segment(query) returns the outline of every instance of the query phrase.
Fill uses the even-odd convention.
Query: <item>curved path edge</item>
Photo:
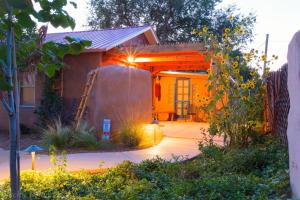
[[[189,159],[197,156],[200,152],[198,149],[198,144],[199,140],[195,139],[165,137],[160,144],[146,149],[130,151],[120,152],[106,152],[84,153],[67,154],[67,170],[72,171],[76,171],[84,169],[92,169],[113,167],[121,163],[126,160],[136,163],[138,163],[144,160],[154,158],[158,156],[164,159],[171,160],[177,157],[182,157],[182,159]],[[0,156],[2,157],[2,161],[0,164],[0,180],[9,178],[9,165],[8,158],[9,154],[8,151],[2,151]],[[47,155],[41,155],[37,154],[36,159],[35,166],[36,170],[41,171],[47,170],[52,167],[50,161],[50,157]],[[31,155],[27,153],[21,152],[21,171],[31,169]],[[7,156],[7,159],[4,159],[3,156]]]

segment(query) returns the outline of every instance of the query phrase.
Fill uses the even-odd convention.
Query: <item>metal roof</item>
[[[92,41],[92,45],[86,49],[89,51],[106,51],[115,47],[141,34],[149,31],[156,43],[159,43],[158,39],[151,26],[139,26],[137,27],[131,27],[111,29],[94,30],[86,31],[71,32],[55,33],[51,33],[47,34],[45,41],[53,41],[59,43],[64,43],[68,42],[64,38],[68,36],[81,39],[82,40],[87,40]]]

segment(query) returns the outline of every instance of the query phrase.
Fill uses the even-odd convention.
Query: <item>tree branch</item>
[[[10,115],[13,113],[12,109],[10,107],[4,97],[0,99],[2,100],[1,101],[4,107]]]
[[[7,73],[7,66],[3,60],[1,58],[0,61],[1,69],[3,73],[3,75],[6,75]]]

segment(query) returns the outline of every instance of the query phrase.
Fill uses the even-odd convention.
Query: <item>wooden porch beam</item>
[[[183,55],[178,56],[179,55],[175,56],[153,56],[143,57],[137,56],[139,57],[134,58],[134,62],[136,63],[140,63],[157,62],[193,62],[203,62],[205,58],[201,55],[187,55],[181,56]]]
[[[205,44],[201,43],[195,42],[197,43],[181,43],[163,44],[147,45],[143,46],[129,47],[120,47],[116,49],[120,51],[121,52],[135,51],[138,52],[174,52],[191,51],[199,51],[206,52],[207,50],[204,45]]]

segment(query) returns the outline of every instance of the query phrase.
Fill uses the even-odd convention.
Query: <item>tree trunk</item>
[[[10,171],[11,191],[12,199],[16,200],[20,199],[18,184],[18,175],[17,170],[18,172],[17,161],[17,119],[15,109],[15,105],[14,92],[11,88],[8,92],[8,105],[10,109],[9,116],[9,121],[10,143]],[[6,76],[7,78],[7,82],[13,89],[13,80],[12,63],[12,59],[13,37],[13,33],[12,26],[10,25],[7,31],[7,72]],[[12,20],[12,14],[11,7],[8,13],[9,22],[10,21]]]
[[[14,30],[13,32],[13,60],[14,86],[15,107],[16,119],[16,145],[17,161],[16,159],[17,165],[17,187],[19,191],[20,189],[20,147],[20,119],[19,115],[20,99],[20,91],[19,87],[18,74],[16,58],[16,48]]]

